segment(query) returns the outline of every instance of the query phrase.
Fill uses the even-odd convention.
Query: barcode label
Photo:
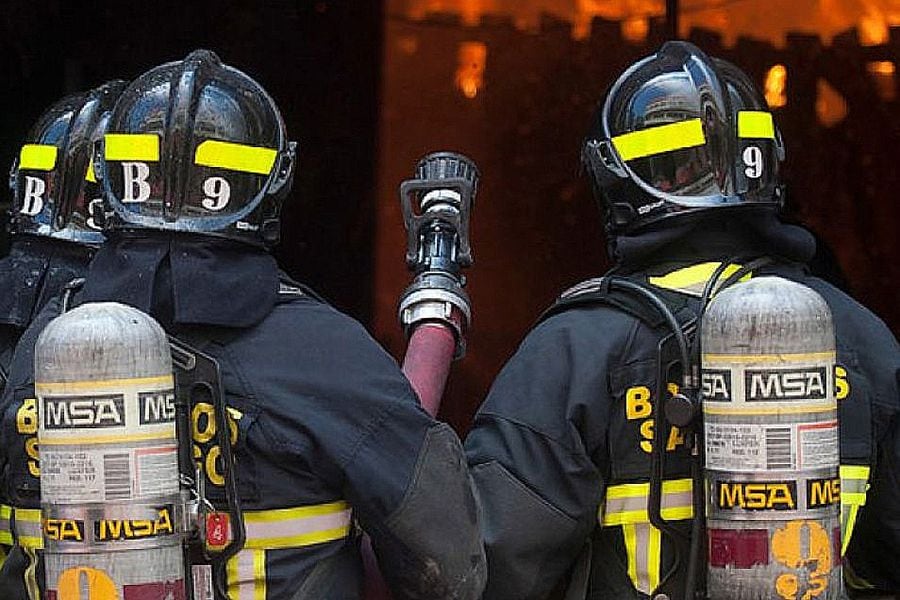
[[[766,465],[767,469],[793,469],[792,432],[790,427],[768,427],[766,430]]]
[[[132,495],[131,484],[131,462],[129,453],[121,453],[117,454],[103,454],[103,461],[104,483],[105,498],[108,500],[115,500],[130,499]]]

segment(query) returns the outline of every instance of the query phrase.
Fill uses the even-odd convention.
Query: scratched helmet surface
[[[110,111],[127,84],[123,81],[111,81],[93,90],[65,97],[46,110],[29,132],[10,173],[10,186],[12,193],[10,227],[13,234],[32,234],[90,245],[100,245],[105,239],[93,213],[101,213],[102,192],[91,167],[92,144],[102,136]]]
[[[639,61],[626,70],[611,87],[603,103],[598,108],[583,147],[583,158],[597,194],[605,205],[608,229],[613,233],[631,232],[665,218],[715,209],[753,205],[778,206],[780,199],[750,190],[772,189],[778,173],[755,150],[740,151],[754,144],[763,155],[759,142],[774,147],[776,136],[771,114],[747,77],[735,68],[730,81],[720,70],[718,62],[690,43],[678,41],[665,43],[657,53]],[[746,136],[754,139],[751,145],[741,140]],[[749,185],[747,179],[761,180]]]
[[[258,83],[243,72],[223,64],[212,51],[196,50],[181,61],[164,64],[148,71],[133,82],[115,105],[104,140],[95,149],[95,169],[103,184],[109,208],[106,227],[113,229],[151,229],[185,231],[221,236],[259,245],[271,245],[278,242],[280,207],[291,186],[296,144],[287,140],[284,122],[274,101]]]

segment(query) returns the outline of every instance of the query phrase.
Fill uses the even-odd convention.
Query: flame
[[[645,18],[630,18],[621,22],[621,30],[623,38],[628,41],[634,43],[640,43],[646,40],[649,30],[649,21]]]
[[[868,72],[875,80],[876,87],[881,98],[885,101],[889,102],[896,99],[897,91],[895,76],[896,70],[895,64],[891,61],[876,61],[867,63],[866,67]]]
[[[860,44],[864,46],[875,46],[885,44],[889,38],[889,30],[887,21],[881,11],[874,9],[869,9],[866,13],[859,21],[858,29]]]
[[[847,116],[848,108],[845,100],[825,79],[819,78],[817,82],[817,98],[815,107],[818,121],[827,127],[833,126],[841,122]]]
[[[776,64],[769,69],[766,75],[764,86],[766,100],[770,108],[777,108],[785,106],[787,102],[785,91],[787,78],[787,70],[785,66],[781,64]]]
[[[900,0],[758,0],[746,1],[717,0],[680,0],[680,35],[685,38],[695,26],[720,32],[726,45],[733,45],[741,35],[766,40],[780,47],[784,46],[786,32],[818,33],[826,44],[837,34],[856,27],[862,45],[881,45],[889,40],[889,27],[900,25]],[[571,22],[574,39],[586,39],[590,33],[591,20],[596,17],[623,22],[623,35],[634,41],[643,41],[643,21],[664,16],[666,0],[388,0],[389,10],[416,20],[425,19],[429,13],[441,12],[457,14],[464,26],[477,26],[484,15],[497,15],[509,17],[517,27],[531,32],[538,29],[542,13]]]
[[[466,98],[472,99],[476,97],[479,90],[483,85],[484,74],[487,52],[487,47],[483,42],[461,42],[458,48],[457,58],[458,65],[456,73],[456,85]]]

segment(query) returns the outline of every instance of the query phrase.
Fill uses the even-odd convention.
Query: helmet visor
[[[729,136],[729,111],[715,74],[706,62],[694,56],[674,56],[661,53],[654,58],[637,63],[618,83],[608,96],[604,111],[604,127],[622,166],[631,178],[652,197],[688,207],[720,204],[734,200],[734,185],[729,157],[733,150]]]

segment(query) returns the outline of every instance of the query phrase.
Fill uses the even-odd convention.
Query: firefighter
[[[683,362],[671,348],[675,327],[689,335],[700,313],[703,292],[711,278],[778,276],[807,285],[824,297],[834,318],[838,363],[833,376],[839,405],[843,540],[822,551],[836,561],[838,551],[845,553],[845,578],[850,587],[900,591],[896,562],[900,552],[900,524],[898,384],[900,353],[896,340],[877,317],[836,288],[809,274],[805,266],[816,250],[810,233],[779,220],[783,192],[777,175],[784,148],[766,103],[747,76],[734,66],[709,57],[688,42],[671,42],[623,72],[599,106],[583,146],[584,162],[605,217],[613,269],[602,278],[586,281],[567,291],[541,319],[499,374],[478,414],[466,442],[467,458],[482,501],[489,574],[485,600],[549,598],[554,588],[567,590],[567,599],[686,599],[703,586],[690,545],[693,519],[703,519],[692,500],[692,430],[673,425],[654,431],[662,402],[678,393]],[[665,460],[659,501],[666,531],[651,525],[650,497],[654,443]],[[653,303],[610,284],[615,280],[635,283],[650,291],[677,321],[673,327]]]
[[[10,179],[12,198],[10,215],[11,251],[0,263],[0,377],[5,387],[15,346],[25,329],[48,301],[58,294],[69,281],[83,275],[94,252],[104,239],[101,229],[90,213],[99,205],[100,191],[90,165],[91,144],[101,132],[103,119],[126,84],[121,81],[111,81],[89,92],[67,96],[54,104],[42,115],[29,133],[12,168]],[[39,500],[35,479],[11,475],[19,485],[0,491],[0,497],[8,499],[16,507],[22,528],[39,527]],[[32,444],[26,448],[20,444],[10,452],[10,456],[26,459],[18,463],[22,469],[37,471],[35,410],[33,404],[19,404],[11,408],[10,419],[21,409],[21,442]],[[11,543],[10,518],[13,511],[5,505],[0,507],[0,544]],[[18,550],[13,560],[17,565],[22,558],[21,552],[32,552],[32,545],[25,543]],[[0,468],[9,449],[0,445]],[[25,541],[39,540],[39,533],[34,539],[23,531]]]
[[[450,427],[427,416],[394,360],[356,322],[331,307],[308,288],[285,277],[268,251],[279,239],[279,212],[292,182],[297,157],[275,102],[256,81],[202,49],[181,60],[152,68],[127,88],[111,113],[104,141],[95,147],[94,166],[104,188],[107,209],[104,224],[109,239],[94,258],[82,290],[73,297],[73,304],[114,300],[150,313],[171,335],[218,360],[227,406],[231,449],[218,445],[214,405],[199,401],[191,411],[190,444],[207,497],[218,510],[226,509],[224,454],[232,452],[246,538],[241,549],[218,574],[217,586],[233,600],[359,598],[361,586],[358,524],[371,536],[381,567],[397,598],[478,598],[485,579],[485,563],[476,506],[461,443]],[[46,318],[42,315],[17,349],[11,376],[16,388],[32,393],[30,349]],[[208,542],[225,543],[235,535],[232,531]],[[59,304],[53,302],[45,313],[59,312]]]

